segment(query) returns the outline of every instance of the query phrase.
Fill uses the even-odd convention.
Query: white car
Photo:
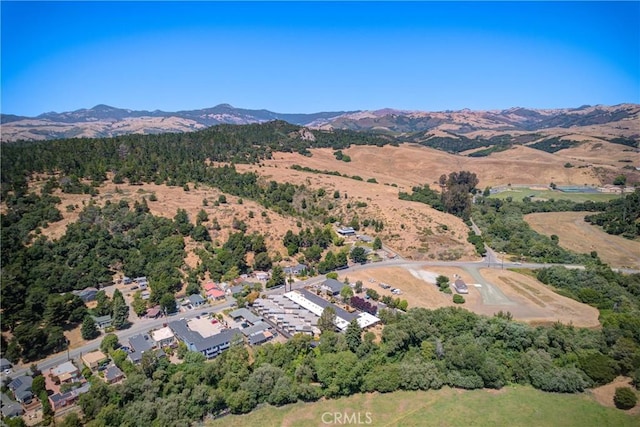
[[[5,375],[10,375],[11,373],[11,369],[5,369],[4,372]]]

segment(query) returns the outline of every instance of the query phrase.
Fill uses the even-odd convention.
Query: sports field
[[[570,200],[576,202],[584,202],[590,200],[596,202],[605,202],[620,197],[620,194],[604,193],[590,193],[568,192],[545,190],[536,190],[525,188],[512,188],[512,189],[491,195],[490,197],[504,200],[510,196],[515,201],[521,202],[524,197],[531,196],[535,199],[536,198],[549,200],[550,199],[561,200],[559,199]]]
[[[296,427],[338,425],[403,426],[533,426],[623,427],[640,425],[640,415],[631,416],[620,410],[601,406],[588,394],[571,395],[540,392],[530,387],[513,386],[498,390],[477,390],[469,391],[447,388],[436,391],[402,391],[386,394],[373,393],[356,395],[334,400],[325,400],[313,403],[298,403],[278,408],[266,406],[249,414],[240,416],[231,415],[208,423],[208,426],[234,427],[247,426],[273,427],[278,426]]]

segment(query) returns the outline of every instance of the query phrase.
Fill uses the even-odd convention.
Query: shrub
[[[464,297],[462,295],[456,294],[454,295],[453,296],[453,302],[457,304],[463,304],[465,301]]]
[[[636,404],[638,399],[634,391],[629,387],[618,387],[615,391],[614,399],[614,403],[616,407],[620,409],[627,410],[633,408]]]

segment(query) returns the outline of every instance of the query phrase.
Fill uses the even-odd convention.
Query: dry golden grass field
[[[614,267],[622,267],[640,269],[640,241],[626,239],[622,237],[608,234],[600,229],[585,222],[584,218],[587,214],[583,212],[558,212],[556,213],[537,213],[525,215],[525,219],[536,232],[549,236],[553,234],[558,235],[560,246],[579,253],[589,253],[595,250],[602,260]]]

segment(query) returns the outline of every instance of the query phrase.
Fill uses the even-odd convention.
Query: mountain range
[[[504,110],[473,111],[468,110],[428,112],[390,109],[354,111],[321,112],[309,114],[287,114],[268,111],[236,108],[228,104],[221,104],[211,108],[171,112],[122,109],[100,104],[92,108],[60,113],[51,112],[32,117],[0,114],[1,141],[26,140],[41,140],[76,137],[110,137],[132,133],[155,134],[169,132],[188,132],[220,124],[246,124],[280,120],[294,124],[320,130],[342,129],[377,132],[394,136],[406,141],[418,142],[432,137],[461,138],[465,139],[482,138],[494,138],[508,133],[511,137],[533,133],[545,136],[565,137],[571,135],[573,139],[606,139],[624,138],[628,145],[636,145],[640,138],[640,104],[581,106],[577,108],[545,109],[512,108]]]

